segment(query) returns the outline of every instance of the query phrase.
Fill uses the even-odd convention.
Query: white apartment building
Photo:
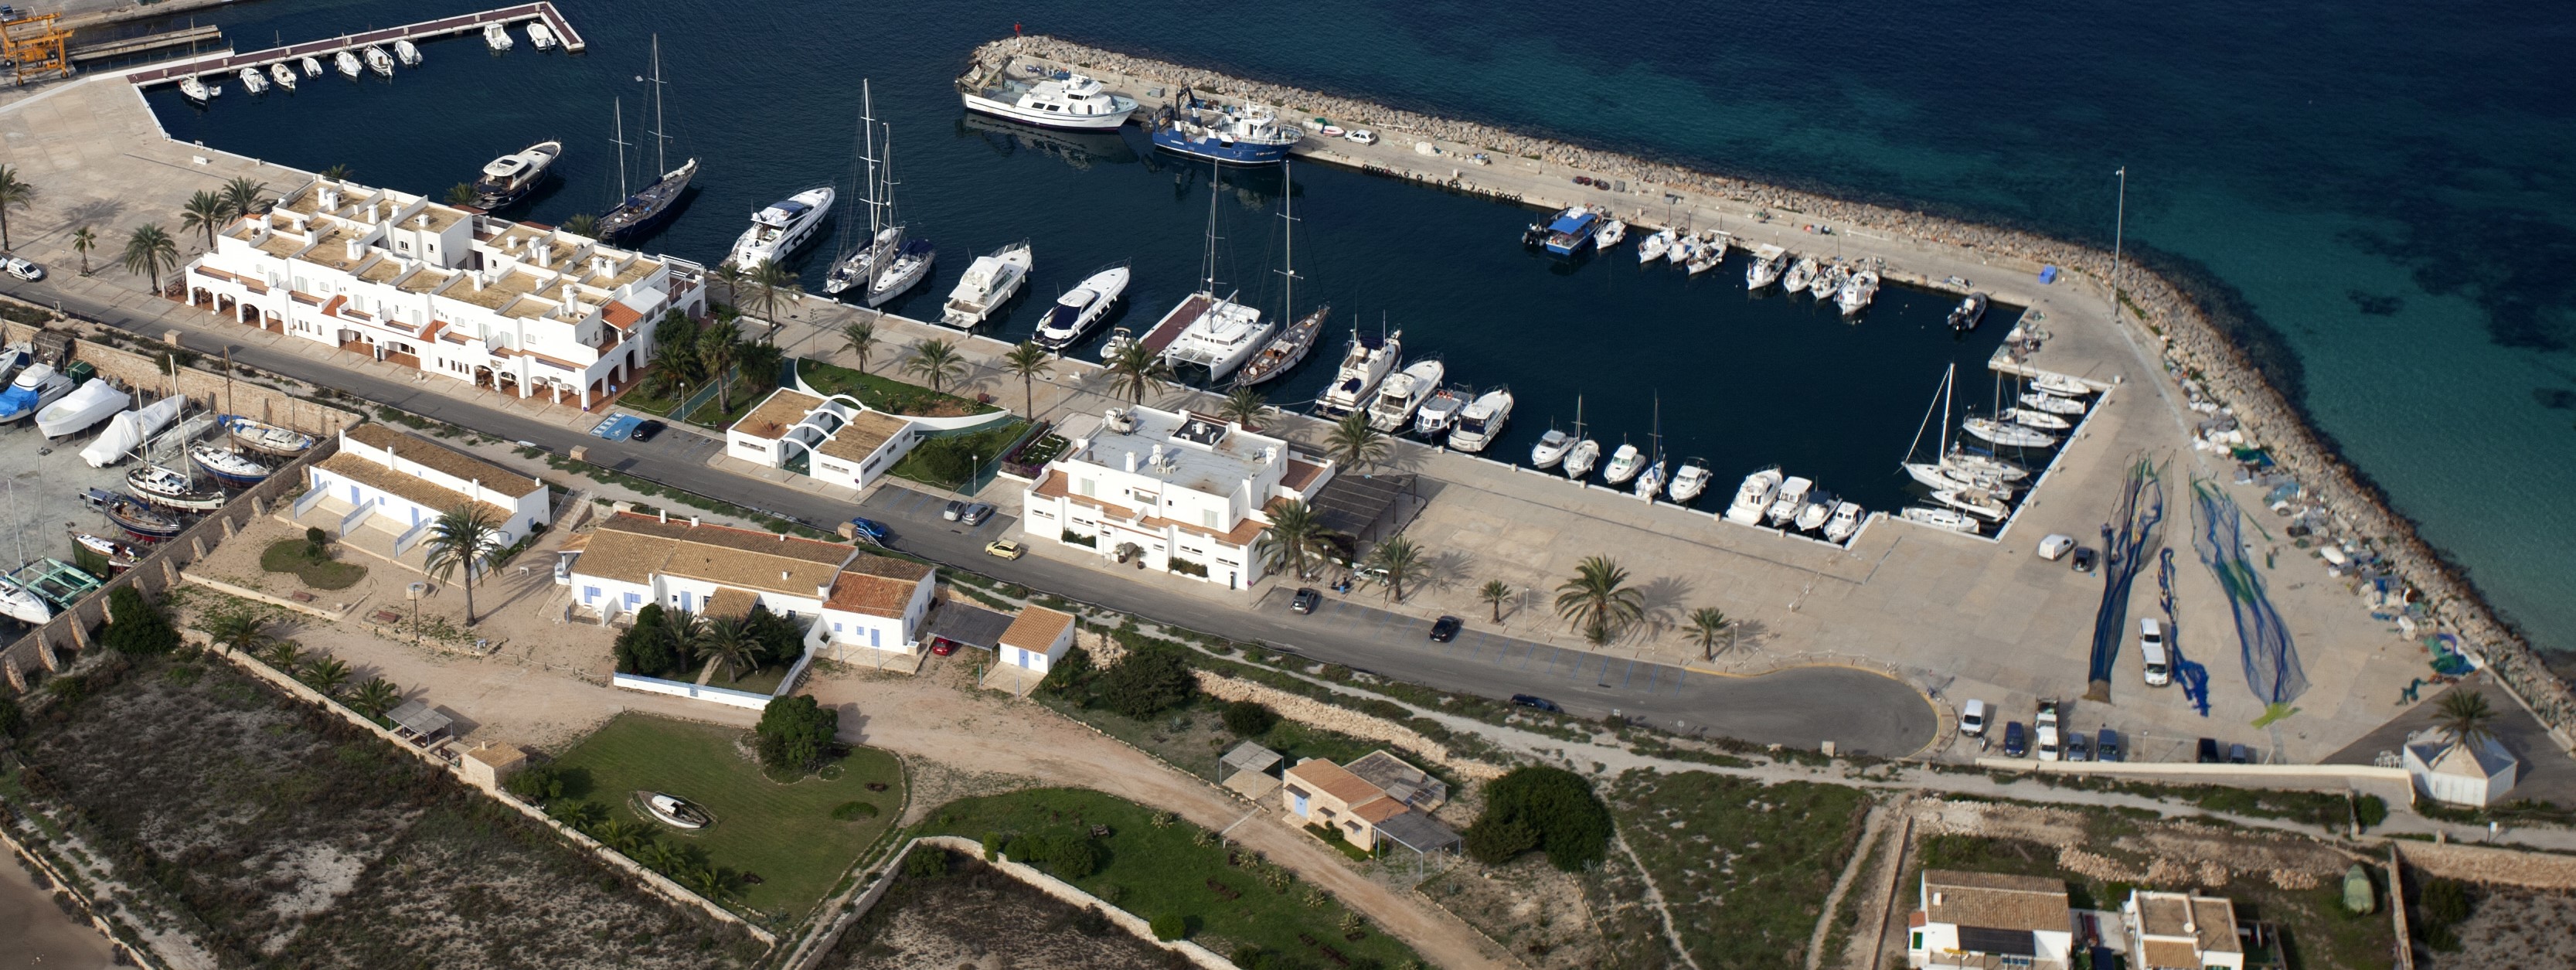
[[[803,474],[822,481],[863,490],[878,480],[929,434],[914,420],[868,409],[847,394],[823,397],[781,387],[726,430],[728,456],[776,468],[790,468],[798,457],[805,459]]]
[[[1030,539],[1092,548],[1103,557],[1246,590],[1265,575],[1256,548],[1272,502],[1284,499],[1310,501],[1333,474],[1330,462],[1293,455],[1286,440],[1256,433],[1219,418],[1139,406],[1110,409],[1092,433],[1081,436],[1025,490],[1023,529]]]
[[[368,422],[343,430],[340,449],[327,459],[308,467],[308,492],[296,502],[300,512],[327,501],[343,536],[362,526],[372,526],[397,536],[393,546],[398,555],[416,545],[441,515],[474,502],[485,506],[506,547],[551,522],[550,490],[541,481],[425,439]]]
[[[269,211],[238,220],[218,233],[214,248],[189,264],[182,276],[188,301],[235,320],[476,385],[586,408],[632,383],[651,355],[651,327],[673,308],[697,317],[706,311],[704,270],[691,262],[621,250],[550,226],[506,220],[396,191],[319,178],[283,199]]]

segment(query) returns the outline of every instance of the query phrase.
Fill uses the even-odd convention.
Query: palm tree
[[[476,623],[472,589],[475,575],[488,557],[508,545],[499,523],[487,505],[470,501],[441,514],[431,525],[431,531],[423,543],[427,550],[423,571],[443,583],[463,567],[466,610],[466,625],[470,627]]]
[[[580,213],[567,218],[562,225],[563,229],[575,235],[586,237],[595,237],[599,217],[586,213]]]
[[[731,895],[731,881],[725,877],[717,870],[711,867],[700,867],[690,872],[686,881],[689,888],[708,899],[715,900]]]
[[[2496,737],[2490,723],[2497,715],[2484,694],[2474,689],[2455,689],[2440,698],[2434,723],[2459,743],[2470,746],[2474,750],[2478,742]]]
[[[1140,404],[1146,392],[1155,381],[1169,375],[1169,367],[1160,354],[1146,347],[1139,341],[1129,341],[1105,362],[1105,369],[1111,375],[1113,389],[1131,398],[1133,402]]]
[[[715,281],[724,284],[727,296],[727,302],[738,302],[738,289],[746,277],[745,269],[728,260],[717,265],[712,271]]]
[[[181,209],[183,231],[202,230],[206,238],[208,248],[213,249],[215,231],[222,227],[230,216],[231,206],[222,195],[211,191],[196,191]]]
[[[647,843],[640,848],[636,856],[637,860],[653,870],[668,873],[686,861],[684,855],[667,844],[657,841]]]
[[[1390,592],[1394,601],[1401,603],[1405,580],[1417,572],[1422,565],[1420,549],[1409,538],[1399,535],[1384,539],[1372,550],[1366,564],[1383,574],[1390,586]]]
[[[1377,463],[1386,457],[1391,446],[1385,434],[1372,426],[1364,412],[1353,412],[1335,424],[1327,439],[1327,450],[1346,468],[1360,468]]]
[[[291,677],[297,674],[304,661],[303,653],[298,645],[292,641],[278,641],[272,643],[258,655],[259,659],[272,668]]]
[[[620,852],[631,854],[655,834],[641,822],[630,819],[613,819],[598,826],[594,835],[599,841]]]
[[[401,702],[401,692],[397,685],[382,677],[375,677],[359,685],[351,694],[347,702],[351,708],[371,718],[382,717],[385,712]]]
[[[25,209],[31,206],[37,190],[31,184],[21,181],[17,176],[14,166],[0,165],[0,249],[14,248],[9,239],[8,213],[14,209]]]
[[[129,273],[147,275],[153,293],[160,294],[158,279],[163,272],[175,270],[179,264],[178,249],[174,240],[157,224],[146,224],[131,231],[122,254],[122,264]]]
[[[689,610],[666,611],[661,629],[661,643],[683,662],[692,662],[699,657],[706,639],[707,620]]]
[[[1493,608],[1494,622],[1499,623],[1502,606],[1516,596],[1516,591],[1500,580],[1488,580],[1478,591],[1479,598]]]
[[[845,346],[858,357],[861,372],[867,371],[871,355],[879,342],[872,321],[854,321],[844,326],[841,331]]]
[[[1558,587],[1559,593],[1555,601],[1558,614],[1583,629],[1585,638],[1595,646],[1605,645],[1616,634],[1644,615],[1644,599],[1641,591],[1627,587],[1628,573],[1610,558],[1596,555],[1588,557],[1578,564],[1577,575]]]
[[[740,373],[754,385],[755,390],[765,391],[780,385],[784,352],[774,344],[765,341],[740,344],[736,354],[736,363]]]
[[[1231,391],[1224,402],[1217,408],[1217,415],[1221,418],[1249,429],[1255,428],[1255,422],[1269,410],[1263,395],[1249,387],[1239,387]]]
[[[756,669],[757,654],[762,645],[742,617],[720,617],[706,621],[699,640],[704,655],[726,668],[732,682],[738,682],[742,674],[749,669]]]
[[[967,368],[966,362],[951,342],[937,339],[926,339],[913,346],[913,355],[902,364],[903,373],[924,377],[934,392],[941,392],[946,382],[963,378]]]
[[[91,269],[88,261],[89,253],[94,250],[98,242],[98,238],[94,230],[88,226],[81,226],[71,235],[71,245],[79,255],[81,264],[80,275],[84,277],[90,275]]]
[[[718,385],[720,412],[729,412],[730,387],[733,382],[727,373],[740,362],[743,345],[739,331],[730,323],[715,325],[699,335],[694,348],[703,376]]]
[[[237,612],[223,614],[213,618],[207,631],[215,643],[230,652],[255,654],[276,640],[268,631],[269,625],[267,621],[253,614]]]
[[[346,663],[334,657],[325,657],[306,666],[298,675],[299,679],[326,696],[332,696],[350,679],[351,671]]]
[[[258,196],[265,188],[265,184],[244,176],[230,179],[221,191],[221,196],[226,204],[229,215],[234,218],[247,217],[258,203]]]
[[[336,163],[325,168],[318,173],[321,178],[337,182],[345,181],[349,179],[353,173],[351,167],[344,163]]]
[[[478,200],[479,196],[471,183],[460,182],[452,186],[444,195],[444,202],[450,205],[461,207],[474,205]]]
[[[1310,557],[1322,557],[1332,548],[1331,532],[1323,527],[1321,519],[1308,504],[1295,499],[1282,499],[1269,512],[1270,525],[1263,533],[1265,568],[1275,571],[1291,571],[1301,580],[1309,575],[1308,564]]]
[[[763,310],[763,318],[775,323],[778,305],[782,297],[793,298],[803,293],[798,277],[795,273],[771,260],[764,260],[750,271],[749,280],[755,287],[755,294]]]
[[[1004,369],[1009,374],[1022,377],[1024,382],[1024,412],[1034,419],[1033,383],[1036,378],[1045,376],[1051,371],[1054,358],[1052,353],[1032,341],[1024,341],[1000,358]]]
[[[1703,648],[1703,660],[1713,660],[1717,642],[1722,638],[1731,640],[1735,622],[1720,609],[1712,607],[1703,607],[1693,611],[1688,618],[1693,638],[1697,640]]]

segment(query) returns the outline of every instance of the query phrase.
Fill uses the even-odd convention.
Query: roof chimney
[[[1124,466],[1126,472],[1133,473],[1138,470],[1138,465],[1139,455],[1132,451],[1126,452]]]
[[[657,509],[657,522],[668,524],[667,508],[662,509]]]
[[[415,220],[415,224],[422,228],[428,228],[430,221],[428,213],[424,211],[416,215]]]
[[[690,518],[690,526],[694,528],[698,527],[700,524],[699,516],[693,515]]]
[[[791,571],[783,569],[781,571],[781,580],[782,584],[789,580],[791,576]]]
[[[353,261],[362,257],[364,249],[363,242],[353,237],[345,241],[346,257]]]

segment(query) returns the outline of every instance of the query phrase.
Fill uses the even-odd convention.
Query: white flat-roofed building
[[[1333,474],[1330,462],[1295,456],[1286,440],[1245,430],[1238,424],[1203,415],[1138,406],[1111,409],[1088,434],[1067,430],[1074,444],[1025,490],[1023,528],[1030,539],[1087,547],[1119,561],[1141,558],[1147,569],[1163,570],[1237,589],[1249,588],[1265,575],[1255,547],[1267,525],[1266,508],[1282,498],[1309,502]]]
[[[334,346],[432,374],[527,397],[541,397],[586,408],[632,383],[651,356],[651,327],[673,308],[696,317],[707,310],[703,268],[685,261],[622,250],[553,227],[505,220],[402,192],[319,178],[285,197],[269,211],[236,220],[217,234],[214,248],[191,262],[181,277],[189,302],[249,325]]]
[[[2134,889],[2121,906],[2121,920],[2133,945],[2128,964],[2137,970],[2242,970],[2246,960],[2230,900],[2184,892],[2164,892]]]
[[[2065,970],[2072,961],[2074,923],[2064,882],[2043,877],[1928,869],[1919,878],[1919,908],[1908,916],[1908,967],[1948,970]]]
[[[777,468],[788,468],[799,456],[806,460],[804,475],[833,484],[862,490],[877,481],[928,434],[917,421],[866,408],[845,394],[826,397],[781,387],[726,430],[728,456]]]

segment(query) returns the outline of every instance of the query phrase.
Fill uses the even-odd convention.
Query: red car
[[[943,657],[952,655],[959,647],[955,642],[942,638],[935,638],[930,650],[934,655]]]

